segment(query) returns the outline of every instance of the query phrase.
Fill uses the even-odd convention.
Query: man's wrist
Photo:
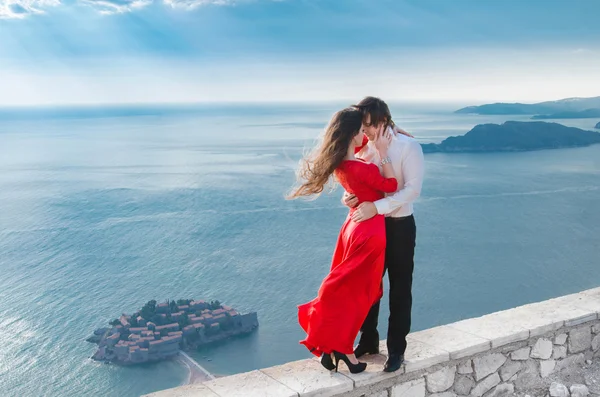
[[[387,203],[387,202],[386,198],[384,198],[373,202],[373,203],[377,210],[377,213],[380,215],[386,215]]]
[[[387,164],[391,163],[391,158],[387,155],[383,156],[381,156],[381,159],[379,165],[381,166],[385,166],[383,165]]]

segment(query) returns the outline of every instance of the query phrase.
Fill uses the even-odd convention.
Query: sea
[[[254,333],[190,353],[193,358],[218,377],[311,357],[298,342],[304,335],[297,323],[297,305],[313,299],[328,269],[339,229],[348,211],[340,204],[341,188],[312,201],[284,199],[294,182],[294,173],[301,155],[312,147],[334,111],[348,104],[342,103],[258,104],[200,105],[179,111],[177,107],[140,109],[3,110],[0,114],[0,395],[4,397],[39,396],[108,396],[131,397],[184,384],[189,374],[177,360],[128,368],[90,360],[96,346],[84,340],[112,319],[140,308],[146,301],[185,298],[218,300],[243,312],[258,311],[260,326]],[[513,153],[425,154],[426,174],[421,198],[416,202],[417,243],[414,282],[413,331],[600,286],[600,145],[582,148]],[[489,116],[453,114],[458,105],[392,103],[394,121],[424,143],[464,134],[477,124],[527,120],[527,116]],[[591,129],[600,119],[560,120],[565,125]],[[379,330],[386,335],[387,282]]]

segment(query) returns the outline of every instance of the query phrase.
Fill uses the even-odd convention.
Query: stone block
[[[471,391],[475,385],[475,381],[469,377],[467,376],[463,376],[459,375],[455,381],[454,387],[454,391],[459,395],[464,396],[470,395]]]
[[[445,367],[435,372],[425,375],[427,390],[432,393],[437,393],[446,391],[451,388],[454,383],[455,378],[456,374],[456,365],[451,367]]]
[[[481,397],[487,392],[500,383],[500,376],[496,373],[493,374],[484,379],[475,386],[471,392],[471,395],[477,397]]]
[[[257,370],[249,372],[230,376],[202,383],[220,396],[235,397],[297,397],[298,393],[292,390],[286,386],[260,371]]]
[[[191,396],[198,397],[219,397],[219,396],[203,384],[192,384],[164,390],[142,396],[145,397],[187,397]]]
[[[567,347],[558,345],[559,346],[555,346],[554,345],[552,358],[555,359],[559,359],[566,358],[567,356]]]
[[[579,325],[584,324],[597,319],[597,314],[595,313],[590,313],[586,315],[584,315],[576,319],[565,321],[565,326],[569,327],[573,327]]]
[[[490,392],[485,395],[485,397],[510,397],[514,396],[514,391],[515,389],[513,384],[505,383],[504,384],[500,384],[497,386]]]
[[[600,396],[600,383],[598,380],[598,374],[596,373],[592,373],[588,372],[584,374],[584,381],[586,385],[589,388],[589,392],[594,395],[594,397]]]
[[[543,338],[539,338],[536,342],[531,352],[531,358],[541,359],[545,360],[549,359],[552,355],[553,351],[553,345],[550,340]]]
[[[566,386],[560,383],[554,382],[553,382],[550,387],[549,393],[550,392],[550,397],[569,397],[570,393]]]
[[[581,366],[583,365],[585,361],[585,357],[583,353],[579,353],[581,354],[572,355],[558,361],[557,364],[555,371],[558,372],[563,370],[564,369],[572,368],[577,366]]]
[[[492,349],[502,346],[512,343],[525,340],[529,338],[529,329],[524,328],[517,322],[511,318],[511,310],[499,312],[490,314],[478,318],[468,319],[447,325],[448,326],[473,334],[482,338],[490,340]]]
[[[441,326],[411,334],[411,338],[445,351],[449,352],[451,360],[458,359],[488,351],[491,347],[490,341],[486,339],[470,334],[448,326]]]
[[[475,374],[475,380],[478,381],[497,371],[506,361],[507,359],[505,356],[499,353],[493,353],[491,354],[487,354],[483,356],[474,358],[473,363]]]
[[[460,374],[469,374],[473,373],[472,362],[472,360],[468,360],[460,364],[459,365],[457,371]]]
[[[540,373],[542,378],[545,378],[549,376],[554,370],[556,365],[556,361],[554,360],[541,360],[540,363]]]
[[[600,292],[593,290],[565,296],[556,299],[563,301],[568,304],[579,309],[582,309],[588,312],[587,314],[580,314],[577,318],[574,316],[570,319],[565,321],[565,326],[574,326],[598,319],[598,315],[600,312]]]
[[[574,329],[569,332],[568,344],[569,352],[570,354],[577,353],[584,351],[591,348],[592,344],[591,326],[585,326],[583,327]]]
[[[522,367],[522,363],[519,361],[515,361],[509,360],[501,367],[499,372],[501,377],[502,381],[505,382],[509,381],[512,377],[520,371]]]
[[[542,380],[539,373],[539,365],[535,360],[531,359],[523,363],[523,367],[515,381],[515,386],[517,390],[522,391],[526,391],[532,388],[536,388]]]
[[[595,297],[591,295],[580,293],[522,306],[511,310],[513,312],[511,316],[513,321],[517,323],[522,327],[530,330],[530,337],[540,336],[546,333],[560,329],[565,323],[574,324],[583,321],[588,321],[597,315],[598,310],[597,305],[594,301]]]
[[[383,390],[376,393],[368,395],[367,397],[388,397],[388,392],[387,390]]]
[[[600,333],[600,324],[596,324],[592,326],[592,331],[595,335],[596,334]]]
[[[566,333],[562,333],[562,334],[556,336],[554,342],[554,344],[559,345],[563,345],[566,343],[568,335]]]
[[[417,371],[442,363],[446,362],[450,360],[450,353],[438,347],[421,342],[410,335],[407,338],[407,348],[405,354],[405,360],[404,367],[406,373]]]
[[[260,371],[296,392],[301,396],[321,396],[336,395],[353,390],[353,381],[340,373],[336,373],[325,370],[319,362],[311,359],[307,359],[265,369]]]
[[[591,346],[593,351],[596,351],[600,349],[600,334],[597,335],[596,334],[592,341]]]
[[[530,347],[526,347],[517,350],[511,353],[510,357],[512,360],[519,361],[524,361],[529,359],[530,355],[531,348]]]
[[[532,337],[539,336],[551,331],[554,331],[560,328],[564,325],[564,316],[562,312],[558,310],[555,306],[551,305],[545,301],[543,302],[535,303],[522,306],[510,310],[511,314],[512,322],[518,323],[522,327],[530,330],[530,338]]]
[[[374,384],[384,380],[396,377],[404,373],[404,367],[401,367],[398,371],[391,373],[383,372],[383,367],[386,359],[387,358],[381,355],[367,355],[359,359],[367,363],[367,367],[365,371],[357,374],[351,374],[345,364],[340,363],[339,369],[340,373],[351,379],[354,383],[355,387],[360,387]]]
[[[403,383],[392,387],[390,397],[425,397],[426,393],[425,380],[424,378],[419,378],[419,379],[408,382]]]
[[[587,397],[590,393],[588,387],[584,385],[580,384],[574,384],[570,387],[571,397]]]

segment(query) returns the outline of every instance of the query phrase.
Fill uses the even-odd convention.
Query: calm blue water
[[[258,310],[261,327],[255,334],[193,354],[200,363],[219,376],[264,367],[310,356],[298,342],[303,336],[296,322],[296,305],[313,298],[325,273],[346,210],[339,204],[340,191],[312,202],[284,200],[283,195],[293,183],[293,172],[301,152],[310,145],[337,106],[326,105],[319,108],[255,108],[234,107],[189,114],[85,119],[25,117],[0,122],[0,396],[135,396],[184,383],[187,372],[175,361],[131,369],[91,362],[94,346],[83,341],[93,330],[123,312],[131,312],[149,299],[189,297],[220,300],[242,311]],[[414,329],[418,330],[600,285],[598,250],[600,231],[600,145],[589,148],[507,154],[434,154],[426,156],[427,174],[422,198],[416,206],[418,229],[415,281]],[[456,116],[446,111],[399,105],[392,108],[398,122],[426,142],[464,133],[480,122],[502,122],[504,117]],[[600,120],[573,120],[567,124],[589,128]]]

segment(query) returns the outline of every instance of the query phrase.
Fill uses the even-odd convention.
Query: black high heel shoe
[[[330,354],[323,353],[320,361],[323,367],[324,367],[328,370],[331,371],[336,368],[335,364],[334,364]]]
[[[337,373],[338,369],[339,361],[341,360],[345,362],[345,363],[348,367],[350,371],[350,373],[354,374],[362,372],[366,369],[367,365],[366,363],[360,362],[357,364],[353,364],[346,355],[338,352],[334,351],[335,365],[335,370]]]

